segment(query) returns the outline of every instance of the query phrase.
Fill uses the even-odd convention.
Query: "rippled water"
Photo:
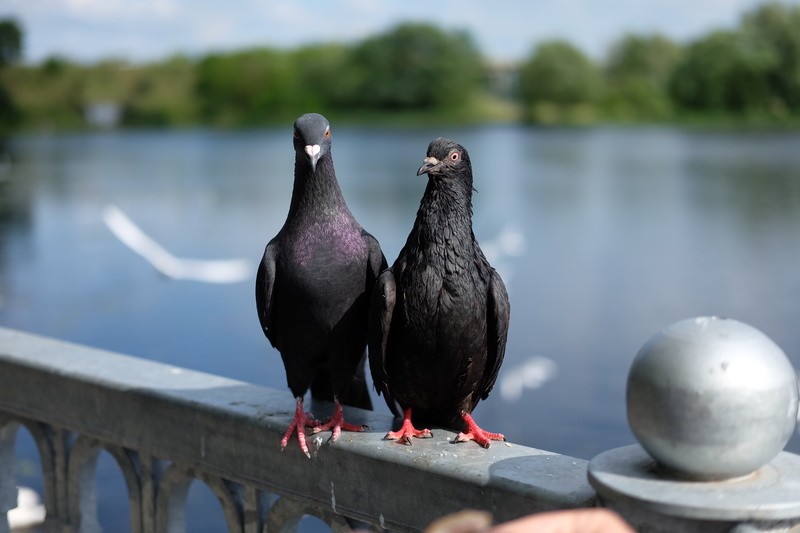
[[[474,224],[476,236],[508,284],[513,316],[505,362],[494,394],[476,410],[476,420],[488,429],[504,432],[511,441],[584,458],[633,441],[625,419],[624,393],[627,370],[638,349],[658,330],[680,319],[711,314],[735,318],[761,329],[783,348],[797,368],[800,356],[800,135],[795,133],[711,133],[654,128],[534,129],[515,126],[488,126],[453,129],[400,129],[334,126],[334,159],[345,196],[361,224],[379,239],[390,263],[396,256],[412,224],[426,178],[414,176],[430,140],[442,134],[456,139],[469,149],[475,172]],[[279,230],[288,209],[293,162],[290,126],[256,131],[119,132],[18,138],[10,143],[0,162],[0,324],[283,389],[285,381],[280,360],[261,333],[255,313],[252,280],[229,285],[167,280],[112,236],[100,217],[106,204],[115,203],[145,231],[177,256],[210,259],[243,257],[251,261],[252,277],[266,241]],[[788,449],[800,451],[796,435]],[[387,413],[381,398],[375,405]]]

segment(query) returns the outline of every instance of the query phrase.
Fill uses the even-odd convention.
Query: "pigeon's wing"
[[[507,292],[504,284],[498,273],[492,268],[490,278],[487,302],[487,357],[486,366],[479,390],[481,399],[486,399],[494,386],[499,370],[504,358],[510,317],[510,305]]]
[[[367,232],[362,229],[362,236],[368,247],[368,275],[369,284],[368,288],[370,291],[378,277],[387,267],[387,262],[378,242],[377,239]]]
[[[400,415],[388,385],[388,378],[386,367],[387,344],[396,298],[396,284],[393,270],[390,268],[383,271],[378,278],[372,294],[370,306],[369,333],[369,362],[374,385],[379,394],[383,394],[386,400],[387,405],[396,417]]]
[[[277,244],[272,240],[267,246],[257,272],[255,289],[256,303],[259,320],[263,331],[274,348],[276,344],[275,333],[272,327],[272,298],[275,281],[276,266]]]

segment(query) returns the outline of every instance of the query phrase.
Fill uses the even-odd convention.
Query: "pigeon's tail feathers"
[[[366,380],[363,363],[358,369],[354,376],[347,393],[341,402],[347,405],[367,410],[372,410],[373,408]]]
[[[310,389],[311,391],[312,398],[316,400],[320,400],[332,402],[334,401],[333,389],[331,384],[330,375],[326,372],[317,372],[314,376]]]
[[[365,373],[364,361],[362,360],[359,364],[345,393],[341,394],[339,399],[342,404],[363,409],[369,410],[373,409],[371,398],[369,394]],[[334,402],[334,393],[330,375],[326,372],[320,372],[315,375],[310,388],[313,399]]]

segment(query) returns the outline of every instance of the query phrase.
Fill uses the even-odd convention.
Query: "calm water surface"
[[[431,139],[442,134],[456,139],[470,151],[475,173],[474,223],[476,236],[506,281],[512,303],[512,324],[499,386],[511,376],[529,375],[527,388],[499,387],[475,412],[478,422],[518,443],[588,459],[602,451],[633,442],[625,417],[624,395],[627,370],[638,349],[659,329],[681,319],[710,314],[736,318],[762,330],[782,347],[797,368],[800,358],[800,133],[707,133],[665,129],[535,129],[513,126],[401,130],[334,126],[334,159],[345,196],[361,224],[378,238],[391,264],[411,228],[426,178],[414,176]],[[101,220],[102,207],[115,202],[148,233],[178,256],[210,259],[244,257],[252,261],[253,276],[263,248],[285,220],[291,190],[293,159],[290,128],[240,132],[215,131],[137,132],[23,137],[10,142],[0,172],[0,324],[286,390],[281,361],[261,333],[255,312],[252,282],[218,285],[165,279],[113,237]],[[793,437],[788,449],[800,453],[800,439]],[[381,398],[375,406],[388,413]],[[109,482],[123,488],[121,478]]]

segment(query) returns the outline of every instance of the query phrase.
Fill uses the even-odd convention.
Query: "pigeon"
[[[412,411],[416,420],[454,429],[463,428],[454,441],[461,442],[473,440],[487,448],[493,440],[506,440],[502,434],[483,431],[470,415],[480,400],[487,398],[494,385],[504,357],[510,317],[510,306],[504,282],[488,262],[475,239],[472,227],[472,203],[473,181],[470,159],[464,147],[449,139],[439,138],[431,142],[417,175],[428,174],[428,182],[412,229],[395,262],[379,276],[370,304],[369,359],[374,385],[394,414],[400,416],[398,405],[402,410],[403,422],[399,430],[387,433],[386,437],[411,445],[411,437],[431,437],[430,429],[416,429],[412,422]]]
[[[345,422],[342,404],[372,410],[365,374],[368,316],[370,296],[378,275],[388,265],[378,241],[361,227],[348,208],[336,177],[331,152],[331,129],[326,117],[311,112],[301,116],[294,123],[295,164],[293,189],[288,215],[282,228],[267,245],[257,273],[255,289],[259,321],[268,340],[280,353],[285,369],[288,386],[296,400],[295,414],[281,441],[282,450],[296,431],[301,450],[310,458],[304,431],[309,426],[314,432],[332,430],[330,441],[336,441],[342,431],[362,431],[364,427]],[[324,425],[304,411],[303,398],[310,388],[312,398],[334,402],[333,415]]]

